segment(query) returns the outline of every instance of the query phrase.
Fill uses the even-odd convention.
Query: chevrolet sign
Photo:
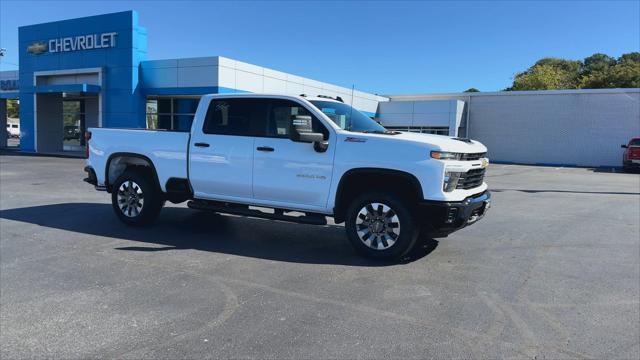
[[[36,55],[41,54],[47,51],[48,50],[47,45],[45,42],[35,42],[27,47],[27,52]]]
[[[71,37],[67,37],[48,40],[47,42],[36,42],[32,44],[27,48],[27,52],[36,55],[47,52],[51,53],[70,52],[75,51],[97,49],[116,47],[116,32],[110,32],[108,33],[83,35]]]

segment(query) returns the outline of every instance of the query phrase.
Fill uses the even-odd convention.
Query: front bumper
[[[419,204],[420,215],[423,225],[431,236],[436,237],[443,237],[449,234],[474,223],[483,218],[491,206],[491,194],[488,190],[479,194],[471,196],[460,202],[424,201]]]

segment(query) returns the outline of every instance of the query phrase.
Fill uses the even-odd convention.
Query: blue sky
[[[335,1],[311,2],[127,1],[17,1],[1,0],[0,5],[0,47],[8,49],[0,70],[16,70],[17,56],[18,26],[132,9],[138,11],[141,25],[148,29],[149,59],[220,55],[318,80],[381,94],[455,92],[475,87],[485,91],[500,90],[510,85],[514,74],[525,69],[539,58],[550,56],[579,60],[598,51],[617,57],[623,53],[640,50],[640,1],[612,2],[579,1],[557,2],[548,1],[526,2],[435,2]]]

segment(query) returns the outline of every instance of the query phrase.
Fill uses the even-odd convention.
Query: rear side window
[[[256,133],[255,129],[258,124],[263,123],[267,112],[267,102],[262,99],[247,99],[238,98],[234,99],[217,99],[210,102],[203,128],[203,132],[207,134],[246,136],[252,136]]]

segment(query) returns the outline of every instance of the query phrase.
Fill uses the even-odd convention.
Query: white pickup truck
[[[187,201],[190,208],[225,213],[313,224],[326,224],[326,217],[332,217],[336,223],[344,222],[348,239],[360,253],[374,258],[395,259],[402,257],[413,247],[421,230],[434,238],[445,236],[482,218],[490,207],[490,194],[483,180],[487,162],[485,145],[468,139],[423,134],[389,131],[370,118],[342,102],[340,98],[250,94],[206,95],[201,98],[189,133],[157,130],[92,128],[87,133],[86,181],[98,189],[110,192],[114,211],[123,222],[130,225],[146,225],[155,220],[166,200],[176,203]]]

